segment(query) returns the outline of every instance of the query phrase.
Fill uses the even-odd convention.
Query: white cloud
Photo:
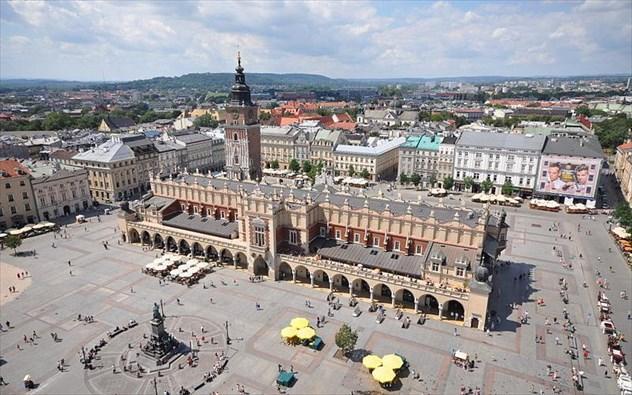
[[[320,73],[335,77],[393,77],[406,76],[567,74],[625,72],[632,68],[632,3],[624,1],[544,4],[529,8],[530,3],[453,3],[440,1],[431,4],[410,2],[389,4],[393,9],[387,14],[373,3],[360,1],[211,2],[201,0],[182,2],[121,2],[95,1],[15,2],[1,3],[0,43],[3,50],[0,59],[1,76],[16,76],[99,79],[104,73],[114,79],[129,79],[194,72],[230,72],[234,66],[234,55],[238,49],[242,51],[247,71]],[[19,48],[26,45],[30,48],[26,53]],[[46,59],[45,67],[38,59]],[[560,12],[560,4],[567,8]]]

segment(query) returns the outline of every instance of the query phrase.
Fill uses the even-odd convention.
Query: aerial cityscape
[[[629,1],[507,2],[421,1],[286,2],[0,1],[0,394],[464,394],[632,394],[632,377],[627,358],[632,331],[632,5]]]

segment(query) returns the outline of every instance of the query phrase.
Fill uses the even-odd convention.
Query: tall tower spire
[[[237,64],[235,71],[234,81],[230,91],[229,103],[226,107],[225,147],[227,177],[238,180],[258,180],[261,176],[260,133],[260,127],[258,123],[258,107],[252,102],[250,87],[246,84],[244,70],[241,64],[241,56],[238,50],[237,57]]]

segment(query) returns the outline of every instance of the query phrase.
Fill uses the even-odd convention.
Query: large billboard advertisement
[[[536,186],[536,192],[542,193],[581,198],[593,199],[597,188],[597,184],[601,165],[601,159],[593,159],[553,155],[543,155],[540,162],[540,166]]]

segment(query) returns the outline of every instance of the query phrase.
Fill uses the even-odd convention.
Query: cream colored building
[[[144,194],[149,188],[150,174],[160,174],[160,169],[158,157],[159,153],[153,143],[140,134],[131,136],[115,137],[95,148],[77,154],[73,158],[76,164],[88,170],[88,183],[92,199],[100,202],[111,203],[117,201],[130,199]]]
[[[287,170],[292,159],[296,159],[300,163],[310,159],[310,145],[309,132],[299,128],[292,126],[273,127],[263,126],[261,129],[261,152],[262,168],[276,160],[279,164],[279,169]]]
[[[334,169],[334,149],[340,144],[347,143],[344,134],[341,130],[332,130],[320,128],[316,131],[310,147],[310,156],[312,164],[317,164],[321,162],[324,164],[325,169]]]
[[[48,220],[67,215],[76,214],[92,206],[92,200],[88,185],[88,171],[85,169],[55,169],[49,174],[40,176],[33,179],[32,184],[38,213],[41,220]]]
[[[350,176],[350,169],[354,169],[354,175],[358,175],[367,169],[369,175],[369,179],[375,181],[390,179],[395,179],[398,173],[399,151],[399,147],[407,140],[403,136],[392,140],[383,142],[373,147],[365,146],[345,145],[341,144],[336,147],[334,151],[334,170],[337,175],[346,176]]]
[[[622,194],[624,198],[628,203],[632,204],[632,142],[619,145],[617,148],[615,159],[615,175],[619,183]]]
[[[493,291],[490,277],[499,254],[505,248],[507,227],[504,215],[493,216],[487,207],[480,211],[429,206],[377,198],[370,199],[324,191],[306,191],[233,181],[194,174],[166,180],[152,179],[152,195],[133,207],[124,206],[120,216],[120,226],[125,241],[137,244],[220,261],[229,266],[280,281],[298,282],[347,296],[404,308],[413,313],[423,312],[434,318],[461,325],[485,329],[488,301]]]
[[[38,222],[37,210],[31,184],[31,177],[29,169],[16,159],[0,160],[0,230],[4,230],[8,228],[19,227],[27,223],[34,223]]]

